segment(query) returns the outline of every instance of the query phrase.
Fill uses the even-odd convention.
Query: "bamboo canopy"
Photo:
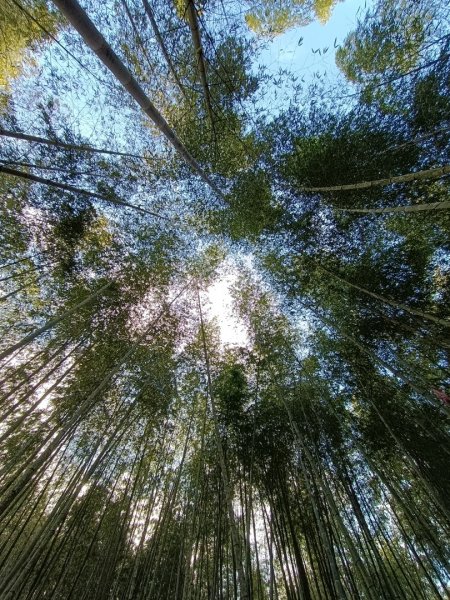
[[[0,599],[19,600],[446,600],[450,575],[450,429],[450,295],[449,206],[449,8],[443,0],[404,1],[376,0],[364,9],[330,0],[245,3],[147,0],[4,0],[0,24]],[[331,19],[334,10],[347,18],[330,21],[339,44],[322,48],[307,33]],[[296,43],[272,65],[268,57],[286,31]],[[329,58],[342,73],[339,79],[321,76]]]

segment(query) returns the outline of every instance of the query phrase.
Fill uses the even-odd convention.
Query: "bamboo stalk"
[[[439,201],[441,202],[427,203],[390,207],[370,209],[359,209],[341,208],[335,207],[334,210],[340,212],[348,212],[366,214],[377,214],[400,213],[407,213],[425,211],[441,210],[450,209],[450,201]]]
[[[120,206],[124,206],[158,218],[165,218],[155,213],[117,198],[110,197],[94,192],[78,188],[72,185],[59,182],[21,171],[19,171],[0,165],[0,171],[12,176],[31,181],[42,184],[69,192],[79,194],[97,199]]]
[[[35,142],[41,144],[63,148],[69,150],[105,154],[147,160],[147,157],[128,153],[97,148],[87,145],[82,145],[72,144],[28,134],[18,131],[7,130],[3,128],[0,128],[0,136],[3,136],[26,141]]]
[[[309,193],[318,192],[350,191],[394,184],[425,179],[436,179],[444,176],[450,173],[450,164],[439,167],[420,171],[378,180],[366,181],[353,184],[347,184],[332,186],[304,187],[296,188],[300,191]]]

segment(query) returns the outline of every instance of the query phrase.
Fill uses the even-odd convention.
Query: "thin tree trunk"
[[[207,111],[212,126],[214,126],[214,120],[209,87],[207,79],[206,68],[198,20],[196,8],[193,0],[186,0],[186,7],[189,25],[191,32],[192,39],[197,59],[197,63],[204,94]]]
[[[41,267],[39,266],[34,266],[34,267],[24,271],[22,271],[18,273],[13,273],[0,279],[0,283],[6,281],[19,278],[21,277],[37,271],[41,269]]]
[[[95,148],[88,145],[79,145],[67,143],[56,140],[52,140],[38,136],[26,134],[22,132],[9,130],[0,127],[0,136],[3,136],[28,141],[51,146],[60,147],[69,150],[114,155],[139,159],[148,160],[148,157],[122,152]]]
[[[205,359],[207,376],[207,389],[210,401],[215,435],[220,467],[226,500],[229,519],[233,550],[236,561],[236,566],[239,580],[241,600],[245,600],[248,596],[248,589],[243,564],[242,550],[238,535],[233,507],[233,499],[228,477],[218,423],[217,411],[212,388],[212,384],[210,372],[209,358],[207,350],[206,340],[199,292],[197,289],[197,293],[201,330],[202,342]]]
[[[18,288],[17,288],[11,292],[0,297],[0,302],[4,302],[5,301],[9,298],[14,296],[24,290],[28,287],[30,286],[30,282],[28,282]],[[38,277],[34,279],[38,281],[42,278],[42,276]]]
[[[402,213],[450,209],[450,201],[442,201],[439,202],[419,204],[391,207],[371,209],[364,209],[334,208],[335,211],[368,214]]]
[[[96,297],[110,286],[113,282],[109,282],[77,304],[72,308],[61,315],[52,319],[36,330],[27,335],[18,342],[14,344],[0,353],[0,361],[11,355],[14,351],[22,348],[38,337],[43,333],[54,327],[56,325],[76,312],[81,307],[89,303]]]
[[[376,180],[361,182],[353,184],[348,184],[333,186],[307,187],[301,187],[297,189],[300,191],[309,193],[320,192],[349,191],[355,190],[366,189],[379,186],[384,186],[393,184],[425,179],[436,179],[444,176],[450,173],[450,165],[446,165],[440,167],[419,171],[414,173],[410,173],[398,176]]]
[[[165,219],[165,218],[155,213],[117,198],[110,198],[104,195],[75,187],[69,184],[66,184],[45,178],[29,173],[8,168],[9,167],[0,166],[0,171],[12,176],[46,185],[47,186],[56,188],[64,191],[83,195],[89,197],[95,198],[113,204],[130,208],[155,217]]]
[[[134,19],[126,0],[120,0],[124,8],[136,38],[138,44],[141,48],[149,67],[150,71],[154,70],[154,67],[152,63],[145,47],[143,43],[137,27],[134,21]]]
[[[8,160],[0,160],[1,163],[7,166],[17,166],[21,167],[32,168],[53,172],[62,173],[66,175],[81,177],[82,176],[96,176],[100,174],[99,170],[95,171],[93,167],[91,170],[83,171],[78,171],[74,172],[70,167],[62,168],[64,167],[54,167],[36,163],[22,161]]]
[[[176,83],[184,97],[186,97],[186,93],[172,62],[170,55],[166,47],[163,39],[154,16],[153,10],[148,0],[143,0],[144,9],[148,17],[156,40],[165,59],[171,73]]]
[[[49,354],[46,358],[45,364],[39,363],[30,373],[26,374],[22,377],[14,377],[15,373],[10,379],[12,384],[1,398],[1,404],[3,405],[9,397],[19,391],[21,387],[31,380],[38,373],[48,367],[48,366],[58,354],[64,351],[69,344],[67,341],[58,346],[54,352]],[[16,399],[14,404],[8,406],[5,413],[2,413],[1,418],[4,422],[11,412],[14,412],[14,409],[21,403]],[[48,374],[39,380],[38,385],[44,382],[53,369],[51,369]],[[20,383],[13,384],[18,378]],[[27,394],[31,395],[32,391]],[[65,357],[61,360],[64,361]]]
[[[450,327],[450,320],[442,319],[416,309],[411,308],[405,304],[399,303],[391,299],[373,292],[355,284],[336,274],[336,273],[325,268],[320,265],[318,265],[320,269],[324,271],[329,275],[351,287],[363,293],[392,306],[397,309],[402,310],[411,314],[436,323],[446,327]]]

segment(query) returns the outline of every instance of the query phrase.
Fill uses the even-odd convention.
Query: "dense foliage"
[[[449,581],[450,251],[450,119],[449,8],[440,0],[373,1],[335,55],[341,74],[335,86],[314,78],[274,112],[267,107],[272,90],[294,81],[288,71],[273,76],[258,65],[258,57],[268,39],[316,19],[325,23],[337,3],[329,0],[237,3],[233,1],[87,0],[5,0],[0,17],[0,194],[0,331],[0,597],[7,599],[105,599],[412,600],[446,599]],[[216,319],[210,301],[217,286],[231,295],[232,315],[223,304]],[[240,342],[224,344],[221,335],[229,320],[241,331]]]

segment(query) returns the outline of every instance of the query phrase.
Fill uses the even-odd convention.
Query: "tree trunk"
[[[445,166],[424,170],[413,173],[376,180],[361,182],[353,184],[348,184],[333,186],[309,187],[301,187],[297,189],[300,191],[309,193],[320,192],[349,191],[355,190],[366,189],[379,186],[383,186],[412,181],[426,179],[436,179],[450,173],[450,165],[445,165]]]
[[[166,218],[148,210],[116,198],[110,198],[104,195],[75,187],[71,185],[58,182],[29,173],[8,168],[9,167],[0,166],[0,171],[12,176],[39,183],[69,192],[83,195],[89,197],[95,198],[113,204],[130,208],[158,218]]]

